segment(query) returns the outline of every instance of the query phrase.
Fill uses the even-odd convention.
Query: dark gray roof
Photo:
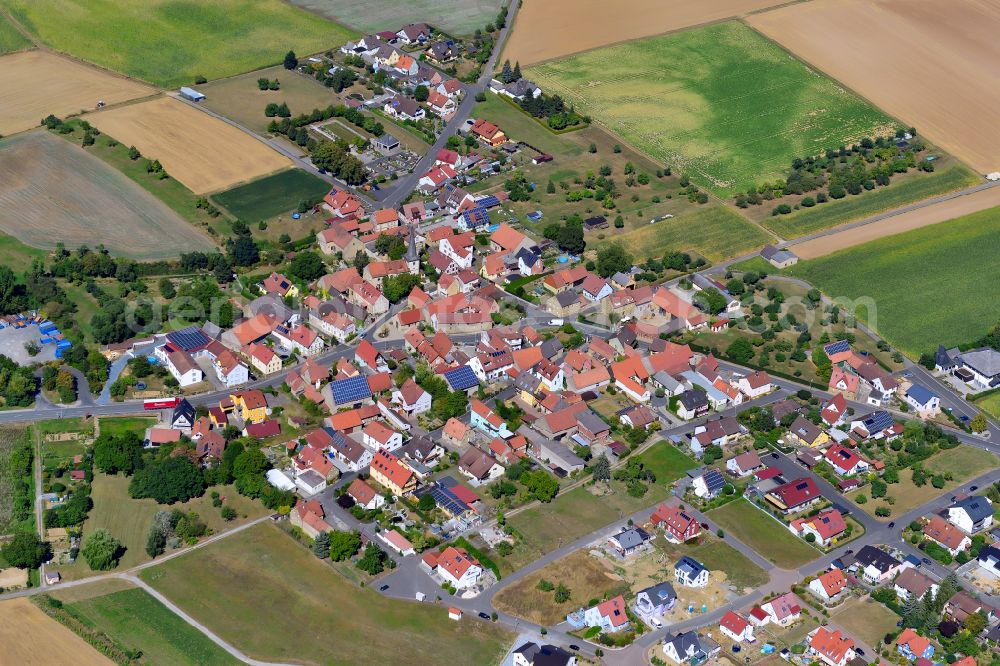
[[[612,536],[623,548],[628,549],[635,548],[642,545],[645,540],[642,533],[637,528],[628,528]]]
[[[694,632],[686,632],[680,634],[664,636],[664,644],[673,644],[677,654],[682,657],[690,652],[696,654],[703,651],[699,635]]]
[[[566,290],[556,295],[557,302],[563,307],[567,307],[571,305],[579,299],[579,296],[572,290]]]
[[[993,349],[987,348],[977,350],[963,353],[959,357],[960,361],[982,375],[990,378],[1000,375],[1000,353]]]
[[[955,361],[946,349],[943,344],[939,346],[935,355],[935,364],[946,370],[951,368],[955,365]]]
[[[611,428],[603,420],[591,410],[587,409],[580,412],[576,418],[578,424],[590,432],[595,434],[607,431]]]
[[[679,400],[687,410],[693,410],[708,405],[707,395],[701,391],[690,390],[683,393],[679,396]]]
[[[865,416],[861,419],[863,426],[868,433],[872,435],[892,427],[894,422],[890,413],[883,410],[879,410]]]
[[[658,601],[668,601],[677,597],[676,593],[672,585],[668,582],[662,582],[644,589],[638,592],[637,595],[646,594],[651,600]]]
[[[544,341],[540,347],[543,357],[551,359],[558,355],[562,351],[563,347],[561,341],[557,338],[554,337]]]
[[[675,570],[681,570],[685,577],[689,579],[697,577],[702,571],[706,570],[705,566],[696,560],[684,554],[678,561],[675,566]]]
[[[726,480],[718,470],[712,469],[707,469],[702,477],[710,493],[714,494],[722,490],[726,484]]]
[[[855,555],[855,561],[862,566],[873,566],[881,572],[885,572],[902,563],[884,551],[875,547],[870,545],[866,545]]]
[[[573,656],[571,653],[559,647],[547,644],[539,646],[538,644],[532,642],[528,642],[515,649],[513,653],[523,655],[528,662],[535,666],[564,666],[569,663]]]
[[[992,505],[985,497],[979,496],[971,496],[957,501],[949,508],[959,508],[964,510],[975,524],[992,515],[995,511]]]

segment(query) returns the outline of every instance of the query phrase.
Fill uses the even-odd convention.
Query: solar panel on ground
[[[334,400],[337,405],[354,403],[370,397],[371,393],[366,376],[360,374],[359,376],[338,380],[331,383],[331,389]]]
[[[466,365],[458,367],[443,374],[451,389],[455,391],[466,390],[478,386],[479,382],[472,370]]]
[[[185,351],[197,350],[208,344],[210,340],[202,331],[198,326],[192,326],[187,328],[172,332],[167,334],[167,339],[177,347]]]

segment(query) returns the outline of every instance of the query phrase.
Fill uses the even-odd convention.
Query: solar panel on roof
[[[185,351],[189,351],[199,349],[208,344],[210,340],[201,329],[195,326],[168,333],[166,338],[171,341],[177,347]]]
[[[466,390],[478,386],[479,382],[472,370],[466,365],[458,367],[443,374],[451,389],[456,391],[461,390]]]
[[[419,496],[430,495],[440,507],[453,515],[460,515],[468,510],[469,506],[458,498],[446,488],[438,486],[432,486],[416,493]]]
[[[463,219],[468,227],[476,227],[489,224],[490,218],[486,209],[482,208],[475,208],[463,213]]]
[[[371,391],[366,376],[360,374],[359,376],[338,380],[331,383],[331,390],[335,404],[349,404],[371,397]]]
[[[850,349],[850,344],[848,340],[840,340],[826,345],[824,349],[828,355],[848,352]]]
[[[483,208],[490,208],[495,207],[500,205],[500,201],[496,196],[492,195],[488,195],[476,201],[477,205]]]

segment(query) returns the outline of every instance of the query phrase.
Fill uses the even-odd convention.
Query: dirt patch
[[[1000,168],[1000,134],[995,131],[1000,122],[1000,86],[991,84],[1000,65],[1000,42],[995,38],[1000,30],[1000,5],[976,0],[956,0],[946,3],[928,0],[815,0],[748,17],[748,22],[795,53],[861,94],[892,115],[911,124],[938,145],[961,158],[983,174]]]
[[[111,105],[153,94],[157,91],[148,86],[60,56],[40,51],[27,51],[0,57],[0,88],[4,91],[0,99],[0,134],[7,135],[38,126],[42,118],[50,114],[60,116],[94,110],[99,100]]]
[[[0,569],[0,588],[6,590],[23,587],[27,586],[28,580],[28,571],[25,569],[11,568]]]
[[[102,244],[112,253],[140,259],[155,259],[175,256],[182,251],[211,248],[211,240],[180,217],[160,200],[102,161],[64,139],[41,130],[0,140],[0,230],[33,247],[54,248],[60,240],[68,248]]]
[[[290,161],[257,139],[222,121],[175,99],[165,97],[156,100],[118,108],[95,114],[90,121],[101,130],[126,145],[135,145],[145,157],[159,160],[166,171],[196,194],[217,191],[276,171],[291,165]]]
[[[40,666],[59,663],[73,663],[79,666],[102,666],[113,663],[67,628],[47,616],[27,599],[19,598],[0,603],[0,643],[3,647],[3,663],[18,664],[25,666]]]
[[[991,187],[880,220],[875,222],[792,245],[790,249],[802,259],[811,259],[824,256],[843,249],[862,244],[884,237],[943,222],[989,208],[1000,205],[1000,187]]]
[[[621,3],[611,3],[601,0],[526,0],[519,10],[514,27],[503,52],[503,58],[521,62],[522,66],[602,46],[738,16],[781,4],[784,0],[715,0],[709,3],[702,0],[627,0]]]

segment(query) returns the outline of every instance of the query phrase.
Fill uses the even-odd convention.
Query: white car
[[[651,617],[651,622],[657,629],[661,629],[663,625],[659,618],[655,617]]]

